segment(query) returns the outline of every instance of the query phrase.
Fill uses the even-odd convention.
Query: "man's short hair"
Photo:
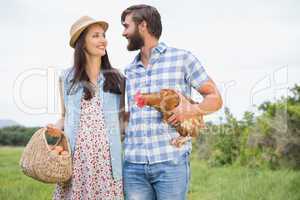
[[[121,16],[121,20],[122,24],[124,22],[127,15],[132,14],[132,18],[136,25],[141,24],[144,20],[147,24],[147,29],[151,35],[158,39],[160,38],[162,31],[161,17],[157,9],[154,7],[148,5],[142,4],[138,5],[134,5],[129,7],[125,10],[123,12]]]

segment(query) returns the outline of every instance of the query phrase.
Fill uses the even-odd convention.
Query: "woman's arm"
[[[127,126],[129,118],[129,112],[126,112],[125,107],[125,97],[126,99],[125,93],[125,89],[126,79],[124,78],[121,83],[121,93],[122,91],[120,102],[120,109],[119,116],[121,137],[121,141],[123,141],[125,137],[125,130]]]

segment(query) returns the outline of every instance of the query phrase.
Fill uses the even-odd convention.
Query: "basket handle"
[[[55,148],[62,140],[64,136],[65,137],[64,133],[62,130],[61,133],[58,139],[54,145]],[[45,134],[47,134],[47,129],[45,130]],[[48,134],[50,137],[51,135]],[[53,137],[54,136],[52,136],[52,137]]]
[[[62,141],[63,135],[61,134],[59,138],[55,144],[54,143],[54,147],[55,147]]]

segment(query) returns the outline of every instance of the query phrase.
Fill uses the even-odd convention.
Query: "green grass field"
[[[266,170],[261,170],[249,169],[241,167],[232,167],[210,168],[196,160],[192,159],[191,163],[192,171],[192,178],[190,187],[189,198],[191,200],[300,200],[300,171],[280,170],[276,171]],[[18,166],[19,159],[23,148],[4,147],[0,147],[0,200],[36,200],[51,199],[54,186],[41,183],[34,180],[23,175]]]

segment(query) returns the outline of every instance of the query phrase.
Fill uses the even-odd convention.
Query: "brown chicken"
[[[163,89],[159,91],[161,92],[153,93],[137,93],[135,96],[135,100],[138,106],[138,107],[142,108],[144,106],[150,106],[154,108],[163,114],[163,119],[166,123],[168,119],[172,114],[171,110],[172,110],[178,106],[180,102],[180,98],[179,96],[174,90],[170,89]],[[199,116],[198,118],[191,118],[183,121],[177,124],[175,127],[177,131],[180,135],[182,137],[186,137],[188,136],[195,137],[199,135],[201,129],[205,128],[205,125],[203,121],[203,116]],[[195,104],[196,102],[189,98],[185,97],[190,103]]]

